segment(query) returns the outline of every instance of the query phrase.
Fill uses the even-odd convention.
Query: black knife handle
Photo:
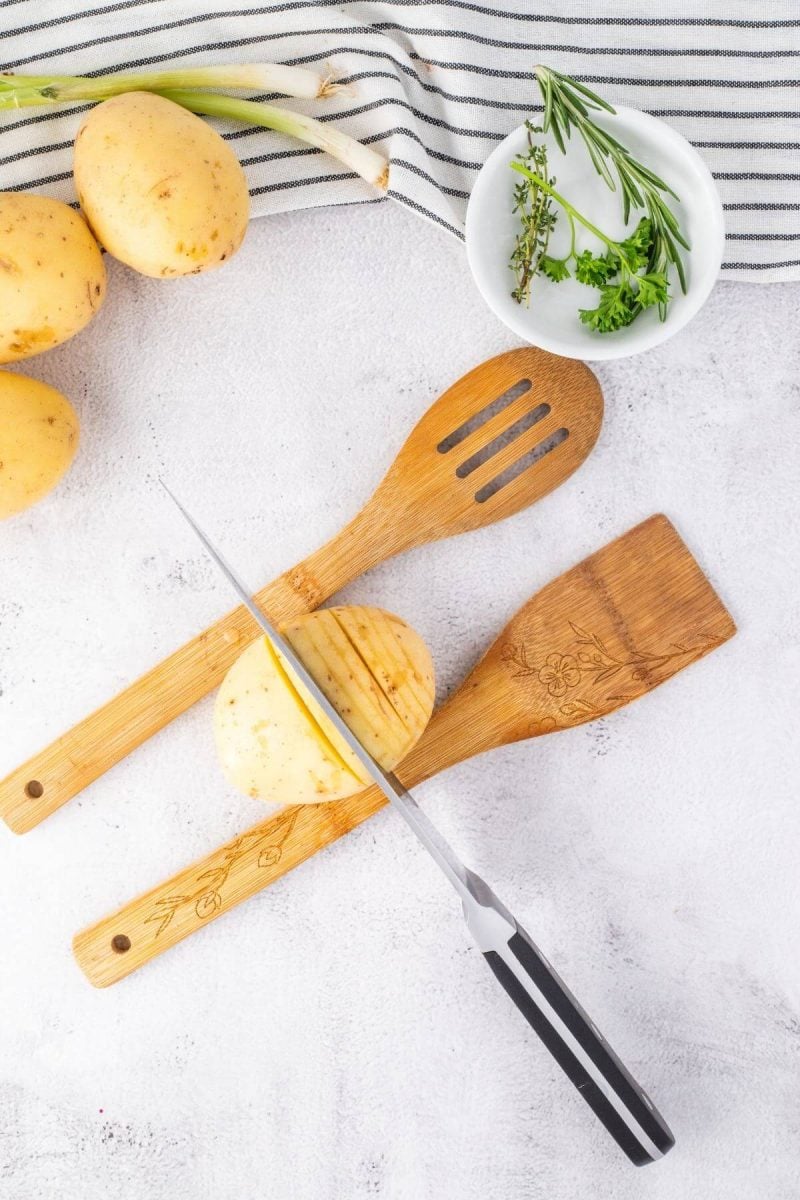
[[[496,977],[585,1100],[620,1147],[634,1164],[643,1165],[661,1158],[674,1144],[674,1138],[664,1119],[603,1037],[575,998],[525,931],[517,923],[517,930],[507,943],[507,953],[485,951],[484,956]]]

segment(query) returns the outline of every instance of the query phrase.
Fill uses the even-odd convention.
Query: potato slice
[[[245,650],[227,674],[217,697],[214,722],[217,747],[224,772],[231,783],[245,793],[275,804],[308,803],[339,799],[361,790],[369,781],[359,761],[266,638],[260,638]],[[401,619],[378,609],[338,607],[308,614],[287,623],[281,630],[322,690],[359,739],[385,769],[392,769],[409,752],[429,721],[434,699],[433,668],[426,645]]]
[[[352,643],[359,645],[384,693],[406,727],[413,730],[421,722],[427,723],[434,702],[435,688],[432,663],[419,653],[420,638],[405,622],[389,613],[380,612],[377,619],[375,609],[359,606],[342,606],[328,611],[334,614]]]
[[[283,627],[284,634],[315,680],[361,742],[381,765],[388,769],[398,761],[408,741],[407,730],[371,669],[370,658],[373,648],[365,641],[352,641],[334,615],[337,610],[327,609],[315,614],[314,619],[302,618]]]
[[[246,794],[272,801],[279,799],[287,803],[299,796],[305,800],[322,800],[349,794],[363,785],[337,748],[338,736],[331,728],[331,737],[326,737],[325,726],[329,724],[321,712],[314,713],[303,701],[297,688],[266,637],[260,637],[245,650],[228,673],[219,691],[215,708],[215,731],[217,746],[224,771],[231,783]]]

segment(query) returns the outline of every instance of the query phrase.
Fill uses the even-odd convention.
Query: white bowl
[[[695,149],[667,124],[638,110],[618,106],[615,116],[599,112],[592,117],[674,189],[681,201],[670,203],[692,248],[686,256],[687,293],[682,293],[673,267],[671,274],[671,299],[666,320],[661,322],[655,307],[640,314],[630,326],[611,333],[597,333],[580,322],[577,309],[596,307],[598,292],[571,279],[556,284],[538,274],[533,281],[529,308],[512,300],[513,276],[508,264],[520,223],[512,211],[514,187],[520,177],[508,165],[528,144],[525,126],[518,127],[496,147],[479,172],[469,200],[466,221],[466,247],[469,264],[480,292],[493,312],[523,340],[563,356],[598,360],[629,356],[660,344],[677,332],[697,313],[709,295],[721,266],[725,234],[722,205],[712,175]],[[573,131],[564,156],[547,136],[549,170],[560,192],[607,235],[616,238],[624,235],[620,195],[610,190],[591,165],[581,137]],[[569,249],[568,221],[557,204],[558,220],[548,250],[557,258]],[[602,249],[601,243],[579,227],[578,248]],[[630,232],[644,213],[632,211],[627,228]]]

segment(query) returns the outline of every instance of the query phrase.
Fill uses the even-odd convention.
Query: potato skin
[[[214,716],[215,739],[222,767],[230,783],[253,798],[258,797],[276,807],[299,803],[316,803],[344,798],[363,789],[370,781],[361,764],[313,700],[308,695],[265,637],[247,647],[230,669],[218,693]],[[382,766],[391,770],[417,742],[430,718],[434,699],[433,666],[425,643],[403,620],[380,609],[357,606],[326,609],[296,618],[282,626],[284,635],[338,712]]]
[[[219,267],[237,251],[245,235],[249,216],[249,194],[245,175],[233,150],[206,121],[161,96],[145,92],[132,92],[113,97],[93,108],[83,122],[75,141],[74,174],[80,205],[99,241],[112,255],[143,275],[174,278]]]
[[[28,193],[0,193],[0,363],[15,362],[53,347],[70,338],[85,326],[102,305],[106,290],[106,273],[100,249],[83,219],[67,205],[51,198]]]
[[[55,389],[35,379],[6,371],[0,371],[0,520],[13,515],[34,504],[54,488],[69,467],[78,448],[79,426],[77,415],[67,399]]]

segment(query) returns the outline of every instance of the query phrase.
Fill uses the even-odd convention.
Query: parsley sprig
[[[674,267],[683,291],[687,288],[681,248],[690,249],[667,198],[679,199],[671,187],[632,155],[628,149],[593,121],[590,111],[616,112],[612,106],[580,83],[552,69],[539,65],[535,70],[545,109],[541,128],[528,123],[528,148],[510,166],[524,178],[514,189],[515,210],[520,216],[522,228],[510,260],[518,283],[512,295],[520,303],[529,303],[532,278],[539,273],[557,283],[573,274],[578,281],[601,290],[598,306],[579,310],[581,321],[599,332],[610,332],[629,324],[645,309],[657,306],[661,320],[666,317],[669,300],[669,270]],[[645,213],[632,233],[622,241],[609,238],[554,188],[556,180],[549,175],[546,146],[534,140],[534,135],[550,133],[563,154],[573,129],[581,136],[592,163],[609,188],[621,191],[624,222],[628,223],[632,208]],[[561,259],[547,254],[550,235],[558,217],[554,205],[562,208],[570,224],[570,252]],[[576,232],[579,224],[605,245],[605,254],[576,249]]]

